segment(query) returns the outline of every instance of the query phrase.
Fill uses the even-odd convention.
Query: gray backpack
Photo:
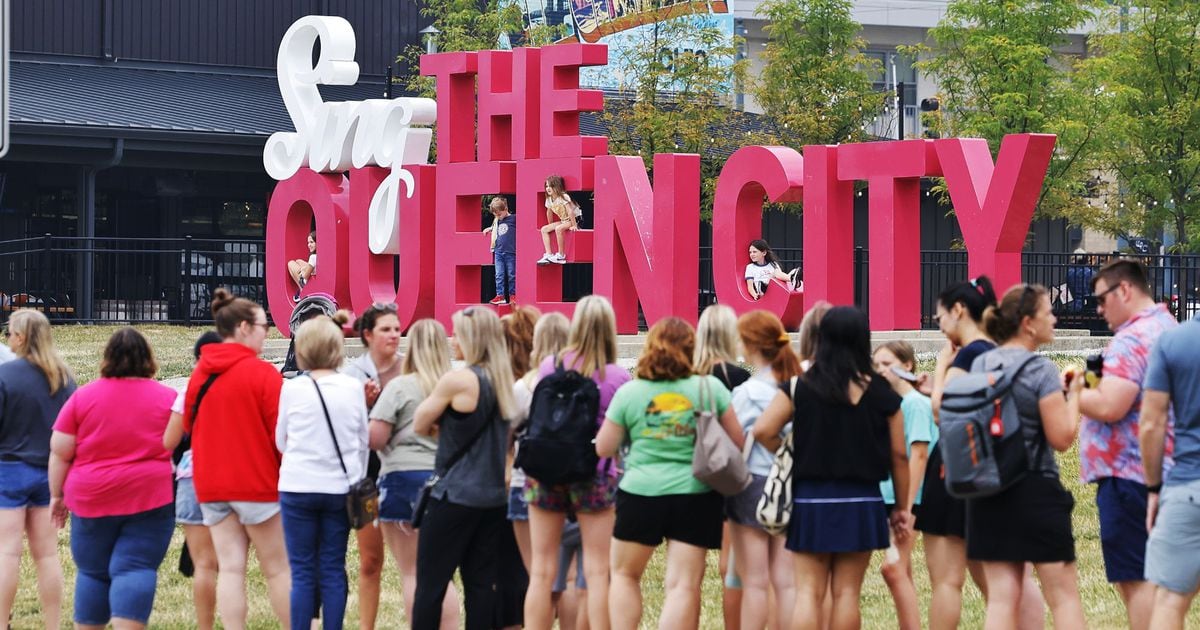
[[[1000,369],[968,373],[950,381],[944,390],[939,415],[939,445],[944,463],[946,488],[951,496],[966,499],[985,497],[998,494],[1025,476],[1030,467],[1030,459],[1025,446],[1015,401],[1011,395],[1012,386],[1026,366],[1039,356],[1031,353],[1029,357],[1013,365]]]

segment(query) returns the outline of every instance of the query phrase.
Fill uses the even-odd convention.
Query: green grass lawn
[[[1081,593],[1086,617],[1091,628],[1126,628],[1125,611],[1117,593],[1105,582],[1093,488],[1079,483],[1078,453],[1073,449],[1059,456],[1063,482],[1076,498],[1074,520]],[[194,628],[190,583],[176,571],[182,537],[180,529],[159,572],[159,586],[151,628]],[[96,378],[101,351],[113,327],[55,326],[56,341],[82,383]],[[139,326],[153,344],[159,360],[161,378],[185,376],[190,368],[192,342],[205,329],[164,326]],[[895,627],[895,617],[890,596],[877,568],[882,555],[877,553],[862,592],[863,628]],[[403,613],[400,579],[395,566],[390,559],[384,575],[383,595],[378,619],[380,628],[407,628]],[[26,556],[21,569],[21,583],[14,609],[13,628],[22,629],[40,627],[33,569]],[[643,583],[645,602],[644,627],[654,627],[663,600],[664,555],[659,551],[652,562]],[[721,582],[716,573],[716,553],[710,556],[702,600],[701,627],[721,628]],[[250,607],[249,628],[267,628],[273,626],[263,580],[254,565],[248,583]],[[961,627],[970,628],[982,627],[984,608],[981,596],[968,579]],[[71,620],[74,567],[70,559],[67,530],[60,533],[60,556],[66,578],[64,620]],[[914,552],[915,581],[924,612],[928,604],[930,588],[920,541]],[[357,570],[357,553],[352,542],[347,565],[352,588],[347,614],[347,627],[355,627],[358,621],[356,591],[353,583]],[[1193,610],[1188,625],[1200,627],[1200,611]],[[1081,360],[1054,357],[1062,365]]]

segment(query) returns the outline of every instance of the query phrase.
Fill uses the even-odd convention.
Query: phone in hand
[[[918,380],[918,376],[898,365],[894,365],[889,368],[896,376],[911,383],[916,383]]]

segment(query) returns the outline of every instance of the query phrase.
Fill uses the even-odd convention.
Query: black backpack
[[[591,480],[595,477],[598,461],[594,441],[597,431],[596,421],[599,410],[600,390],[593,379],[574,370],[565,368],[560,359],[556,363],[555,372],[541,379],[534,390],[525,433],[520,439],[515,465],[520,468],[531,478],[545,485],[557,485]]]

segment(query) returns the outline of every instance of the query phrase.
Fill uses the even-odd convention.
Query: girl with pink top
[[[525,625],[530,628],[550,628],[553,621],[551,593],[556,574],[562,532],[568,513],[575,513],[580,527],[585,558],[584,567],[587,583],[587,609],[592,628],[609,628],[608,597],[610,543],[614,526],[618,471],[610,460],[601,459],[595,480],[566,485],[546,486],[528,477],[526,482],[532,550],[530,582],[525,601]],[[583,298],[577,303],[566,349],[561,355],[548,357],[541,363],[539,374],[543,377],[555,371],[557,363],[591,377],[597,384],[600,394],[599,412],[596,421],[598,427],[616,390],[630,379],[629,372],[617,364],[617,340],[614,311],[604,297],[592,295]]]
[[[153,606],[158,570],[174,530],[173,486],[170,455],[161,442],[176,394],[173,389],[152,380],[158,368],[147,340],[133,328],[124,328],[113,334],[105,349],[98,380],[79,389],[61,410],[52,433],[50,467],[51,514],[57,527],[64,527],[69,511],[71,518],[71,553],[77,567],[74,620],[77,628],[104,628],[111,620],[115,628],[145,628]]]

